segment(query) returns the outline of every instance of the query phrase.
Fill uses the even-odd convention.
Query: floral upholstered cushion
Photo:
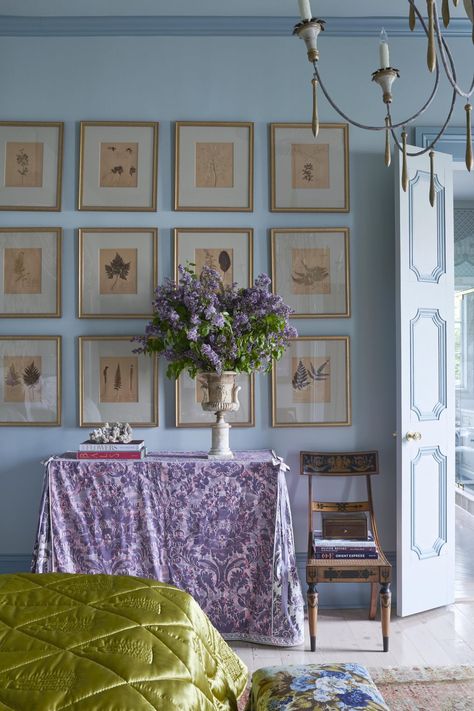
[[[302,710],[321,711],[345,711],[361,709],[368,711],[390,711],[365,667],[357,664],[311,664],[280,667],[270,667],[259,669],[252,676],[252,711],[298,711]]]

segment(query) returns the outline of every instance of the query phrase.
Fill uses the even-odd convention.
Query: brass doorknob
[[[420,432],[407,432],[406,435],[406,440],[409,441],[419,441],[423,438]]]

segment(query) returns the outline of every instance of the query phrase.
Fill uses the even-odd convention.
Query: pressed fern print
[[[99,369],[102,374],[100,384],[100,397],[99,401],[102,403],[114,403],[118,404],[123,403],[138,402],[138,356],[101,356]]]
[[[4,402],[40,402],[42,398],[42,365],[40,356],[4,356],[3,362],[4,372]]]
[[[292,358],[292,368],[293,376],[291,382],[294,402],[307,403],[330,402],[330,358],[317,357],[311,358]]]

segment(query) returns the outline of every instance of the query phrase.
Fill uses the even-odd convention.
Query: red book
[[[145,457],[144,450],[139,451],[131,451],[127,452],[121,451],[77,451],[75,454],[76,458],[82,460],[120,460],[127,459],[138,460]]]

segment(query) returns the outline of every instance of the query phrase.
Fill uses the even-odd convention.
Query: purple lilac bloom
[[[153,304],[153,319],[146,325],[145,335],[135,338],[139,345],[135,352],[156,353],[161,354],[169,361],[168,374],[176,378],[183,369],[193,377],[201,370],[219,372],[230,370],[249,373],[258,370],[270,370],[273,360],[280,358],[289,344],[289,340],[298,334],[288,321],[292,312],[279,295],[270,292],[270,278],[264,274],[259,275],[252,288],[239,288],[236,283],[231,286],[223,286],[219,273],[205,266],[199,276],[180,264],[178,270],[179,278],[177,283],[168,279],[156,289]]]

